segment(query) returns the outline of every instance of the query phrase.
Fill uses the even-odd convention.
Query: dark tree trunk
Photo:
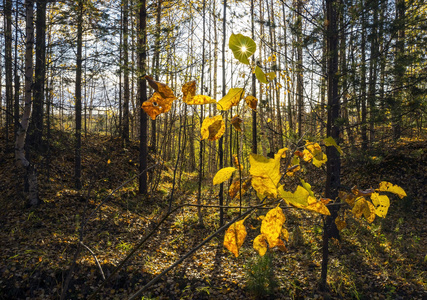
[[[129,69],[128,52],[129,54],[128,47],[128,26],[129,5],[128,0],[124,0],[123,3],[123,63],[124,83],[123,116],[123,126],[122,137],[126,146],[129,142],[129,101],[130,97],[129,82]]]
[[[327,20],[328,20],[326,28],[328,63],[327,78],[328,94],[328,110],[327,135],[335,139],[336,142],[339,143],[340,128],[336,121],[339,119],[340,103],[340,99],[338,93],[338,41],[338,26],[337,21],[338,19],[337,4],[336,0],[326,0]],[[338,196],[338,189],[340,185],[340,159],[339,154],[335,147],[327,147],[326,152],[328,158],[327,165],[327,173],[325,197],[335,200]],[[338,208],[330,208],[331,215],[327,217],[324,225],[323,248],[323,254],[321,278],[321,285],[324,290],[326,287],[328,256],[329,252],[328,247],[329,238],[339,238],[339,233],[335,224],[335,220],[338,212]]]
[[[78,191],[82,188],[81,175],[81,141],[82,119],[82,53],[82,48],[83,40],[82,42],[83,28],[83,0],[79,0],[77,10],[77,41],[76,64],[75,94],[75,120],[76,124],[75,133],[75,187]]]
[[[4,0],[4,10],[5,18],[4,16],[5,30],[5,66],[6,100],[6,143],[10,142],[9,141],[9,127],[11,126],[13,113],[12,112],[13,95],[12,74],[12,0]]]
[[[46,0],[38,0],[36,4],[37,5],[36,22],[36,51],[35,72],[33,96],[34,94],[32,116],[29,128],[28,143],[30,148],[37,153],[40,153],[40,147],[42,142],[43,128],[44,94],[46,67]]]
[[[146,85],[146,81],[143,77],[146,72],[146,42],[147,40],[146,23],[147,14],[146,9],[146,0],[140,0],[139,7],[140,5],[139,16],[139,46],[139,69],[140,73],[139,80],[139,99],[140,127],[140,152],[139,156],[140,166],[140,172],[142,172],[139,178],[139,193],[144,195],[148,193],[147,178],[147,174],[146,170],[148,165],[147,136],[147,124],[148,126],[147,114],[143,110],[141,106],[143,102],[147,101]]]

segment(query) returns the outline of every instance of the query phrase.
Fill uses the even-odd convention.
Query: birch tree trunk
[[[26,8],[26,41],[25,64],[25,95],[24,97],[25,101],[23,114],[21,122],[17,132],[15,147],[15,160],[17,165],[27,170],[28,190],[28,204],[31,206],[37,206],[40,202],[38,195],[38,186],[36,172],[34,166],[30,164],[25,155],[25,140],[31,113],[32,95],[33,73],[33,54],[34,36],[33,13],[33,0],[26,0],[25,4]]]

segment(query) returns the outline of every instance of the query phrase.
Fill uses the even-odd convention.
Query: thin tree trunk
[[[15,147],[15,159],[17,164],[26,169],[28,182],[28,202],[30,206],[37,206],[40,202],[38,195],[38,187],[36,171],[35,169],[26,158],[24,149],[25,145],[25,140],[31,113],[32,95],[33,73],[33,54],[34,36],[33,13],[33,7],[34,3],[33,0],[26,0],[25,4],[26,8],[26,41],[25,64],[25,105],[21,123],[18,130]]]
[[[252,110],[252,153],[257,154],[257,138],[258,140],[257,131],[257,112],[256,110]],[[251,0],[251,31],[252,39],[255,40],[255,26],[254,15],[255,17],[254,8],[254,0]],[[256,98],[256,76],[254,72],[252,72],[252,96]],[[252,61],[252,63],[255,64],[255,59],[253,56]]]
[[[225,55],[226,33],[226,16],[227,0],[224,0],[223,5],[223,30],[222,53],[222,96],[224,97],[226,94],[226,78]],[[224,222],[224,213],[223,208],[224,202],[223,204],[224,197],[223,193],[224,189],[224,185],[222,182],[220,185],[219,197],[220,213],[220,226],[223,226]],[[224,159],[223,146],[223,135],[219,140],[219,169],[222,169],[224,166],[223,157]]]
[[[12,109],[13,97],[12,74],[12,0],[4,0],[4,10],[5,18],[4,16],[5,30],[5,72],[6,94],[6,144],[8,144],[10,138],[9,135],[9,130],[12,123],[12,115],[13,117]]]
[[[340,99],[338,93],[338,77],[337,73],[338,69],[338,26],[337,22],[338,18],[337,4],[336,0],[326,0],[327,17],[326,34],[327,39],[328,67],[327,79],[328,85],[328,111],[327,136],[333,137],[338,144],[340,131],[339,125],[336,122],[339,117],[340,105]],[[331,199],[336,199],[338,195],[338,189],[340,185],[340,158],[338,152],[335,147],[327,147],[326,152],[328,159],[326,168],[327,172],[325,196]],[[330,238],[339,238],[339,234],[335,222],[339,207],[330,208],[331,215],[327,217],[324,225],[323,242],[323,252],[321,278],[321,287],[325,291],[327,283],[327,270],[329,250],[328,245]]]
[[[143,102],[147,101],[146,82],[143,78],[146,72],[146,42],[147,40],[146,23],[147,14],[146,9],[146,0],[140,0],[139,7],[140,8],[139,13],[140,30],[139,31],[139,70],[141,75],[139,77],[139,91],[140,123],[140,153],[139,157],[140,165],[140,172],[143,172],[139,179],[139,193],[144,195],[148,193],[147,182],[147,172],[144,172],[148,166],[148,162],[147,157],[148,153],[147,144],[147,128],[148,124],[147,115],[141,107]]]
[[[124,76],[123,81],[124,86],[123,105],[123,121],[122,136],[126,147],[129,143],[129,101],[130,97],[129,82],[129,63],[128,58],[129,54],[128,39],[129,35],[128,31],[129,23],[129,0],[124,0],[123,3],[123,64],[123,72]]]
[[[35,68],[34,89],[34,93],[32,117],[29,126],[28,141],[29,145],[36,153],[40,153],[40,147],[42,142],[43,130],[44,100],[44,91],[46,72],[46,1],[44,0],[37,1],[36,26],[36,57]]]
[[[81,140],[82,118],[82,95],[81,91],[82,83],[82,48],[83,40],[82,36],[83,32],[83,13],[84,7],[83,0],[78,0],[77,21],[77,41],[76,64],[76,71],[75,94],[75,158],[75,187],[78,191],[82,188],[81,175]]]

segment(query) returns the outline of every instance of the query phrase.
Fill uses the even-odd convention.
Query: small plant
[[[277,284],[273,271],[272,259],[271,254],[267,254],[263,256],[256,257],[250,261],[247,265],[245,270],[246,272],[247,284],[246,286],[249,291],[258,299],[258,298],[273,294]]]

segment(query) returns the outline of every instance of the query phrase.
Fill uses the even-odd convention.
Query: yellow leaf
[[[276,73],[274,72],[269,72],[265,74],[266,77],[268,81],[272,81],[276,76]]]
[[[231,185],[229,189],[229,196],[233,199],[237,197],[238,198],[240,198],[240,180],[238,179],[236,179]],[[251,185],[251,178],[247,179],[242,182],[241,190],[242,196],[247,192]]]
[[[393,184],[389,182],[384,181],[382,182],[381,182],[378,189],[375,190],[379,191],[390,192],[395,194],[398,195],[401,199],[406,196],[407,196],[406,192],[399,186],[397,185],[393,185]]]
[[[287,229],[286,228],[282,228],[281,234],[281,238],[287,241],[289,240],[289,233]]]
[[[151,98],[147,101],[143,102],[142,107],[142,109],[151,117],[154,121],[159,114],[168,112],[171,109],[173,101],[177,98],[173,97],[165,98],[158,92],[154,92]]]
[[[231,119],[231,123],[236,130],[241,132],[242,131],[241,127],[241,123],[244,121],[237,115],[235,116]]]
[[[205,118],[203,121],[201,129],[201,134],[202,140],[207,139],[213,141],[218,139],[224,134],[225,130],[225,124],[223,120],[222,115],[218,115],[211,118]]]
[[[331,137],[328,137],[323,140],[326,146],[334,146],[341,155],[343,155],[344,154],[340,147],[341,146],[338,146],[335,140]]]
[[[253,96],[249,95],[245,98],[245,101],[250,108],[254,110],[256,110],[257,106],[258,99]]]
[[[330,215],[329,211],[325,204],[321,201],[317,201],[315,197],[310,196],[309,192],[299,185],[294,193],[284,191],[283,186],[280,186],[278,190],[281,197],[289,204],[299,208],[316,212],[326,215]]]
[[[236,106],[244,96],[244,89],[242,88],[231,88],[225,96],[218,102],[217,103],[217,109],[220,110],[227,110],[231,108],[232,106]]]
[[[291,167],[289,167],[286,174],[288,175],[286,176],[294,176],[295,173],[301,169],[300,164],[300,160],[298,156],[296,155],[294,155],[290,163]]]
[[[367,202],[364,197],[360,197],[355,200],[355,203],[352,209],[352,213],[353,213],[355,217],[360,218],[364,212],[366,208],[367,204],[366,204]]]
[[[267,250],[267,245],[265,237],[263,234],[259,234],[254,240],[253,244],[253,248],[257,251],[260,256],[264,256]]]
[[[151,87],[157,92],[158,92],[163,99],[167,99],[172,98],[174,99],[172,101],[176,99],[172,90],[165,84],[158,82],[154,81],[153,78],[147,75],[145,78],[148,82]]]
[[[256,66],[255,67],[255,74],[257,79],[262,83],[267,84],[269,83],[266,77],[266,75],[262,70],[260,67]]]
[[[378,216],[383,218],[387,215],[388,209],[390,205],[390,201],[388,197],[385,195],[380,195],[377,193],[372,193],[371,195],[371,199],[375,208],[375,212]]]
[[[274,158],[267,158],[261,155],[255,154],[250,154],[249,160],[251,167],[249,171],[252,176],[252,186],[261,198],[267,197],[271,197],[273,198],[277,197],[277,186],[281,177],[280,168],[280,161],[282,156],[288,148],[283,148],[278,151]]]
[[[356,196],[352,193],[348,193],[343,191],[339,191],[339,198],[343,200],[351,206],[349,207],[353,207],[355,203]]]
[[[197,95],[193,97],[191,101],[187,102],[186,103],[190,105],[200,105],[216,103],[216,100],[208,96],[204,95]]]
[[[346,227],[346,223],[345,220],[341,220],[339,216],[335,219],[335,223],[336,225],[338,230],[340,231]]]
[[[309,193],[310,196],[314,197],[314,194],[311,188],[311,185],[303,180],[304,179],[300,179],[301,182],[304,189],[306,189]]]
[[[269,123],[273,121],[271,120],[273,119],[269,118],[267,119],[267,123]]]
[[[108,158],[107,164],[110,164],[111,162],[110,158],[109,160]]]
[[[323,165],[323,164],[327,162],[327,156],[323,153],[321,148],[319,144],[306,141],[306,146],[305,144],[306,149],[303,152],[303,159],[308,162],[308,161],[312,160],[313,165],[317,167],[319,167]]]
[[[302,187],[301,186],[297,186],[297,188],[295,192],[294,193],[285,191],[284,190],[283,186],[280,186],[279,189],[280,196],[289,204],[302,208],[308,206],[308,198],[310,195],[308,191]]]
[[[262,222],[261,227],[261,232],[265,237],[267,241],[270,248],[277,246],[282,246],[283,242],[280,238],[282,231],[282,227],[286,219],[281,209],[278,205],[276,208],[270,210],[266,215]]]
[[[227,230],[225,234],[224,241],[224,246],[236,256],[234,257],[238,257],[239,253],[239,250],[243,244],[246,237],[247,233],[245,226],[243,224],[245,220],[244,218],[243,220],[233,223]]]
[[[227,167],[219,170],[216,174],[213,179],[213,185],[216,185],[222,183],[227,180],[231,178],[232,175],[237,169],[233,167]]]
[[[196,92],[196,81],[192,81],[186,83],[182,86],[183,100],[184,103],[191,104]]]
[[[366,205],[364,209],[363,214],[366,220],[370,223],[372,223],[373,222],[375,218],[376,210],[374,206],[371,202],[367,201],[366,200]]]

